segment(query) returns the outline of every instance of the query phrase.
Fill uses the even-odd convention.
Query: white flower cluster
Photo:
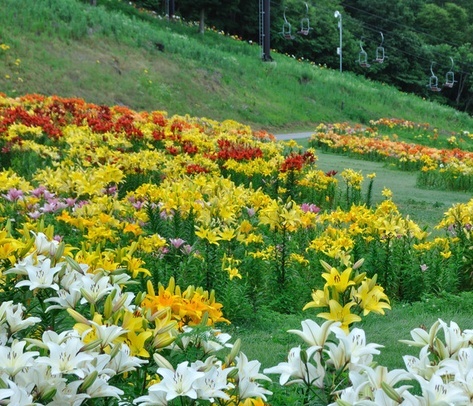
[[[263,371],[269,374],[280,374],[280,385],[300,384],[312,389],[303,393],[315,393],[314,397],[331,406],[408,406],[471,405],[473,398],[473,330],[462,331],[455,322],[448,324],[439,319],[428,332],[420,327],[411,331],[412,340],[400,340],[404,343],[421,348],[419,358],[412,356],[403,356],[406,369],[397,369],[389,371],[386,367],[373,364],[373,354],[379,354],[379,345],[366,343],[364,331],[355,327],[348,335],[338,327],[338,322],[328,321],[320,326],[312,320],[302,321],[303,330],[289,330],[302,338],[309,347],[302,350],[300,346],[291,349],[288,356],[288,361]],[[420,388],[420,394],[414,394],[409,390],[416,386]],[[440,331],[445,343],[437,336]],[[334,343],[332,333],[338,341]]]
[[[0,306],[0,404],[21,405],[80,405],[85,399],[108,397],[119,398],[123,391],[109,383],[111,378],[132,370],[147,362],[130,355],[130,349],[125,343],[115,344],[113,340],[127,331],[118,326],[99,325],[92,321],[88,322],[90,328],[85,330],[81,335],[74,330],[68,329],[58,333],[52,330],[45,330],[40,337],[26,337],[25,330],[40,324],[43,320],[38,317],[27,317],[24,305],[5,300]],[[54,303],[46,309],[46,313],[54,309],[72,309],[80,303],[95,303],[106,294],[116,291],[111,304],[111,310],[125,307],[133,311],[132,302],[135,296],[130,293],[122,293],[119,283],[127,282],[127,275],[120,275],[116,281],[112,276],[86,274],[87,265],[67,261],[61,262],[60,244],[56,241],[49,241],[43,233],[37,233],[35,240],[35,250],[3,274],[14,274],[19,279],[14,288],[26,287],[37,292],[43,289],[53,293],[43,301]],[[91,342],[85,338],[93,329],[98,339]],[[102,350],[107,346],[111,349],[107,354]]]
[[[122,390],[108,383],[111,378],[140,366],[144,361],[130,355],[130,351],[126,344],[116,345],[110,354],[102,353],[100,340],[88,344],[73,330],[66,330],[59,334],[51,330],[44,331],[40,339],[15,339],[18,332],[40,321],[37,317],[24,317],[24,306],[8,301],[0,305],[0,329],[1,333],[0,360],[0,398],[1,404],[22,405],[80,405],[85,399],[107,397],[118,397],[123,394]]]
[[[213,403],[218,399],[228,401],[233,398],[242,401],[249,398],[260,398],[266,401],[266,395],[273,394],[257,381],[262,380],[271,382],[270,378],[260,372],[261,363],[256,360],[249,361],[246,355],[240,351],[239,339],[235,345],[227,344],[230,336],[213,329],[207,330],[202,334],[193,334],[193,328],[187,327],[183,337],[170,347],[171,351],[176,352],[186,351],[189,347],[200,348],[205,352],[204,360],[198,360],[194,362],[184,361],[179,363],[175,369],[165,358],[158,354],[154,354],[154,359],[158,367],[157,372],[162,378],[160,382],[150,386],[148,394],[135,399],[134,403],[143,406],[167,406],[168,402],[178,397],[182,398],[207,400]],[[214,354],[225,347],[233,348],[223,363]]]

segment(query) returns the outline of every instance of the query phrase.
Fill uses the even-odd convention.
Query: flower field
[[[473,135],[466,131],[456,134],[439,135],[438,130],[430,127],[427,123],[419,124],[403,120],[387,119],[371,120],[369,127],[357,126],[351,126],[346,123],[330,125],[320,125],[312,137],[311,143],[315,147],[377,161],[381,160],[392,164],[401,170],[418,171],[418,186],[445,190],[473,191]],[[414,134],[413,142],[399,141],[399,136],[405,133]]]
[[[442,290],[453,294],[473,288],[471,237],[473,202],[452,206],[437,226],[445,235],[435,238],[399,212],[386,189],[384,202],[372,206],[370,192],[362,196],[362,183],[374,184],[376,177],[345,168],[339,182],[332,172],[318,170],[316,149],[302,150],[295,142],[277,142],[271,134],[231,121],[217,122],[203,118],[168,116],[166,112],[136,112],[122,106],[98,106],[79,99],[28,95],[13,99],[0,94],[0,317],[0,404],[22,405],[138,404],[270,405],[272,382],[268,375],[280,374],[279,384],[305,387],[300,393],[304,404],[381,404],[430,405],[435,400],[467,405],[473,395],[470,369],[472,333],[439,320],[428,332],[416,328],[408,344],[422,348],[419,358],[406,357],[406,371],[391,371],[371,365],[372,355],[379,353],[379,345],[366,343],[364,332],[354,324],[371,313],[384,314],[395,301],[414,301]],[[264,308],[286,314],[306,309],[325,321],[320,325],[311,319],[302,322],[302,331],[291,331],[302,338],[307,348],[292,348],[287,361],[261,372],[259,360],[248,360],[239,343],[223,331],[227,323],[245,321]],[[350,148],[379,157],[384,151],[407,169],[425,169],[439,177],[456,161],[468,166],[469,153],[456,149],[451,155],[424,147],[402,149],[372,137],[359,137],[347,128],[319,128],[314,136],[318,144],[346,150]],[[422,388],[418,394],[397,383],[414,379]]]

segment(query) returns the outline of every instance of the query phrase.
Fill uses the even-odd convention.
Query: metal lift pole
[[[267,61],[272,61],[270,54],[270,0],[261,0],[262,9],[261,10],[261,21],[262,23],[260,29],[261,30],[260,35],[262,44],[262,60],[266,62]]]

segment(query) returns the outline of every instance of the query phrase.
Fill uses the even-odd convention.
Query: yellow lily
[[[330,300],[329,303],[330,313],[319,313],[317,316],[328,320],[332,320],[341,322],[340,328],[344,330],[347,334],[349,331],[349,325],[355,322],[361,321],[361,317],[350,313],[350,309],[357,303],[353,302],[350,302],[343,306],[335,300]]]

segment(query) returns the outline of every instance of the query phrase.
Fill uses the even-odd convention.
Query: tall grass
[[[0,74],[2,90],[11,96],[29,93],[56,94],[69,97],[78,96],[95,103],[112,105],[123,104],[138,110],[165,110],[171,114],[190,115],[218,120],[232,119],[275,132],[287,132],[297,130],[312,130],[318,122],[350,121],[360,123],[381,117],[400,117],[419,122],[429,121],[431,125],[446,130],[458,131],[473,128],[473,118],[452,109],[400,92],[395,89],[350,73],[334,71],[272,52],[274,62],[266,63],[261,62],[259,47],[210,30],[203,35],[198,34],[196,25],[169,21],[158,16],[143,13],[118,0],[106,0],[98,8],[76,0],[3,0],[0,5],[0,42],[10,46],[9,51],[0,51]],[[160,52],[160,45],[164,46],[164,52]]]

